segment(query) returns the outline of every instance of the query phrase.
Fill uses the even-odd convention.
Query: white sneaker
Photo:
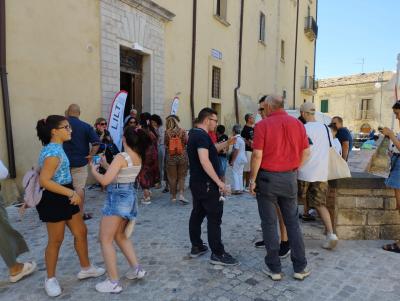
[[[293,278],[297,280],[301,280],[301,281],[303,280],[311,274],[311,270],[306,267],[302,272],[296,272],[293,274]]]
[[[86,270],[82,270],[77,274],[77,278],[81,280],[84,279],[89,278],[93,278],[98,277],[104,274],[105,273],[105,269],[97,267],[93,265],[88,269]]]
[[[275,273],[271,271],[270,270],[268,267],[264,267],[262,270],[262,272],[268,276],[274,281],[278,281],[282,280],[283,276],[283,273]]]
[[[136,279],[140,279],[144,278],[147,273],[145,270],[140,267],[135,269],[136,268],[131,267],[126,273],[125,275],[127,279],[133,280]]]
[[[103,293],[113,293],[117,294],[121,292],[123,290],[119,283],[113,283],[108,279],[106,279],[106,280],[97,284],[96,285],[95,287],[98,292]]]
[[[335,248],[338,242],[338,238],[335,234],[331,233],[333,234],[328,234],[326,237],[326,239],[322,246],[322,248],[331,250]]]
[[[143,198],[141,201],[142,204],[145,205],[150,205],[151,204],[150,197],[148,198]]]
[[[53,277],[49,279],[45,279],[45,290],[48,296],[51,297],[55,297],[61,295],[62,291],[60,286],[56,278],[54,277]]]

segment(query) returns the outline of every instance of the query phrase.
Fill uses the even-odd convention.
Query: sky
[[[396,71],[397,55],[400,51],[400,0],[318,0],[318,14],[317,18],[318,30],[316,61],[316,79],[361,73],[362,69],[361,61],[364,57],[364,72]]]

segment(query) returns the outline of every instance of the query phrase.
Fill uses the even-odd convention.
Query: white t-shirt
[[[330,130],[327,130],[324,124],[320,122],[308,122],[304,125],[306,130],[307,136],[311,139],[312,145],[310,146],[311,152],[309,159],[306,162],[298,171],[298,179],[303,181],[312,182],[318,182],[316,181],[324,182],[328,180],[328,174],[329,154],[330,144],[328,138],[328,132],[332,142],[333,138]]]
[[[240,134],[239,134],[235,136],[236,138],[236,142],[233,146],[234,149],[238,150],[238,154],[234,162],[235,163],[239,164],[243,164],[247,163],[247,158],[245,148],[245,142],[243,138],[242,138]]]

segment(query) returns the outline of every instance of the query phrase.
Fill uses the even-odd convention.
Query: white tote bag
[[[7,178],[8,174],[8,170],[1,160],[0,161],[0,180],[3,180]]]
[[[325,125],[327,132],[329,142],[330,146],[329,151],[329,155],[328,176],[328,180],[331,180],[345,178],[349,178],[351,177],[351,173],[347,163],[336,151],[332,145],[331,138],[330,140],[329,130],[327,126]]]

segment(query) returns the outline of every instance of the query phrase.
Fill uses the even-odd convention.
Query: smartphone
[[[92,157],[92,161],[94,165],[99,165],[101,160],[101,157],[98,155],[96,155]]]

